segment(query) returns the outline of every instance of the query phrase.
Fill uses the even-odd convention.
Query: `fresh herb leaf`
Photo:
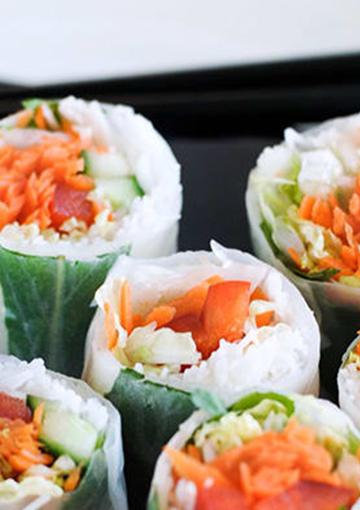
[[[192,392],[191,397],[192,397],[192,401],[196,407],[205,411],[211,416],[217,416],[226,413],[226,408],[220,398],[213,394],[205,390],[201,389],[197,389]]]

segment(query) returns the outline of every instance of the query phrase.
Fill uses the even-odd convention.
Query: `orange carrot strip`
[[[105,303],[104,307],[105,317],[104,325],[107,341],[107,346],[109,350],[111,350],[115,347],[117,343],[118,333],[115,327],[115,323],[113,314],[110,307],[109,303]]]
[[[45,407],[45,403],[43,402],[36,407],[36,408],[34,412],[33,419],[33,423],[36,428],[36,430],[40,430]]]
[[[330,205],[332,209],[339,206],[339,203],[334,193],[330,193],[328,197],[328,200]]]
[[[33,116],[33,111],[29,109],[26,109],[19,113],[16,120],[16,127],[20,129],[24,128],[28,125],[31,120]]]
[[[313,222],[326,228],[330,228],[332,225],[332,212],[328,202],[325,200],[318,197],[315,202],[313,206],[312,211],[311,218]]]
[[[291,258],[298,267],[301,268],[302,266],[301,262],[301,258],[297,251],[294,248],[290,247],[287,251]]]
[[[183,452],[175,450],[168,446],[163,449],[170,459],[173,470],[178,477],[193,481],[197,486],[202,487],[207,480],[212,480],[214,484],[224,486],[229,486],[231,485],[219,470],[209,465],[204,464]]]
[[[132,309],[130,288],[129,284],[126,279],[121,286],[120,295],[120,311],[119,309],[120,322],[123,328],[130,334],[133,328],[132,313]]]
[[[34,116],[34,120],[36,125],[39,129],[46,129],[47,127],[47,125],[46,120],[43,113],[43,109],[41,105],[36,108]]]
[[[298,216],[302,219],[306,220],[310,220],[312,216],[312,213],[313,209],[316,199],[316,197],[308,195],[305,195],[302,200],[298,211]]]
[[[261,327],[268,326],[273,320],[274,316],[274,312],[270,310],[262,313],[255,316],[256,325],[259,329]]]
[[[75,189],[83,191],[90,191],[95,188],[93,187],[95,186],[94,181],[92,178],[84,174],[78,174],[67,178],[65,181],[68,185]]]
[[[63,487],[65,492],[71,492],[75,490],[79,484],[81,476],[81,466],[79,465],[73,470],[71,472],[67,479],[65,480],[64,485]]]
[[[357,267],[358,260],[357,259],[357,255],[356,251],[352,247],[345,245],[344,244],[341,248],[340,256],[345,265],[351,269],[351,270],[356,271]]]
[[[349,212],[356,218],[360,220],[360,195],[357,193],[353,193],[350,199],[349,204]]]
[[[341,236],[343,235],[345,230],[346,216],[345,212],[339,207],[335,207],[333,213],[333,218],[332,229],[335,234],[336,235]]]

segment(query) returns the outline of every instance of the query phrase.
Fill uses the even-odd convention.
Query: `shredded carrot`
[[[39,412],[33,416],[33,422],[27,423],[20,419],[11,420],[4,418],[0,418],[0,457],[3,457],[11,466],[15,473],[20,474],[33,465],[38,464],[50,465],[53,461],[53,457],[50,455],[41,451],[41,445],[38,439],[39,429],[39,423],[41,420],[42,407]]]
[[[255,316],[256,326],[258,327],[262,327],[270,325],[272,323],[274,316],[274,312],[270,310],[262,313]]]
[[[74,469],[72,470],[68,477],[65,481],[63,487],[65,492],[71,492],[75,490],[78,486],[81,478],[81,473],[82,469],[80,464]]]
[[[310,220],[312,216],[312,213],[313,209],[316,199],[316,197],[308,195],[305,195],[302,200],[299,209],[298,214],[300,218],[306,220]]]
[[[291,247],[289,248],[288,249],[288,253],[295,264],[300,268],[302,267],[301,258],[297,251],[293,248]]]
[[[200,489],[204,487],[205,482],[213,486],[237,488],[245,495],[248,502],[257,502],[282,493],[300,481],[312,481],[335,486],[341,486],[341,480],[338,474],[333,472],[334,464],[331,455],[322,445],[318,443],[314,432],[310,428],[299,424],[296,419],[291,418],[283,431],[267,431],[242,445],[226,451],[209,462],[203,462],[194,456],[188,445],[185,451],[176,451],[166,446],[165,451],[170,460],[173,471],[176,476],[193,482]]]
[[[72,215],[91,224],[101,208],[93,199],[88,199],[86,193],[94,189],[94,179],[82,173],[84,164],[81,152],[84,148],[84,143],[72,137],[68,140],[56,139],[44,136],[42,142],[26,148],[17,148],[9,146],[0,146],[0,229],[9,223],[16,221],[23,225],[37,222],[42,230],[49,228],[60,230],[62,223]],[[35,120],[38,127],[45,128],[42,110],[40,106],[35,113]],[[69,187],[65,190],[72,190],[71,196],[62,189],[61,202],[57,193],[59,187],[65,185]],[[83,218],[90,206],[90,212],[89,222]],[[19,121],[29,115],[27,110],[19,116]],[[78,193],[75,206],[74,192]],[[64,202],[68,196],[68,203]]]
[[[118,337],[118,333],[115,326],[114,316],[109,303],[105,303],[104,308],[105,318],[104,322],[105,332],[107,340],[107,346],[110,351],[116,346]]]

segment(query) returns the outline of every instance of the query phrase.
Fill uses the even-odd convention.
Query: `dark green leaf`
[[[340,271],[336,269],[330,269],[332,268],[321,270],[323,271],[315,271],[305,272],[300,270],[296,266],[292,266],[291,269],[294,273],[303,278],[308,280],[317,281],[321,281],[323,282],[328,281],[335,275]]]
[[[26,360],[31,360],[36,357],[43,357],[48,368],[77,377],[81,374],[86,333],[95,310],[90,306],[97,288],[103,283],[108,271],[115,261],[119,253],[108,254],[90,261],[69,261],[62,257],[49,257],[29,256],[13,252],[0,247],[0,282],[3,292],[5,304],[5,322],[8,333],[9,345],[9,353]]]
[[[122,421],[124,449],[126,461],[125,470],[130,508],[143,508],[147,497],[155,463],[160,453],[162,448],[177,430],[179,425],[195,410],[190,394],[167,386],[151,382],[133,370],[127,369],[121,371],[111,391],[107,396],[120,412]]]
[[[281,403],[285,408],[287,416],[291,416],[295,410],[295,406],[293,401],[289,398],[283,395],[273,392],[254,392],[247,395],[238,401],[230,407],[230,411],[244,411],[253,408],[261,402],[266,399],[276,401]]]
[[[192,401],[196,407],[205,411],[211,416],[216,416],[224,414],[226,412],[226,408],[220,398],[213,394],[205,390],[201,389],[198,389],[193,391],[191,395]]]
[[[274,242],[272,236],[272,229],[270,225],[264,220],[260,223],[260,227],[264,235],[274,254],[274,255],[278,256],[281,253],[279,249]]]

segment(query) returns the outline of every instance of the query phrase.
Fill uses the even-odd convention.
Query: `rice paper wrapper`
[[[70,97],[60,101],[60,111],[81,130],[91,135],[98,144],[112,146],[123,153],[145,193],[144,197],[135,199],[128,214],[123,220],[113,240],[107,241],[100,237],[84,238],[78,241],[60,240],[56,242],[45,241],[40,235],[30,239],[21,239],[16,235],[0,235],[0,282],[2,293],[0,301],[1,325],[0,352],[28,360],[41,356],[49,368],[74,376],[80,376],[83,365],[83,356],[86,333],[94,313],[90,305],[96,290],[104,280],[110,268],[120,254],[131,251],[132,256],[155,257],[171,254],[176,250],[178,229],[182,200],[182,189],[180,183],[180,168],[165,140],[158,134],[149,121],[128,107],[103,105]],[[15,122],[10,119],[0,122],[0,128]]]
[[[321,380],[325,387],[334,395],[336,391],[336,376],[343,354],[357,330],[360,328],[360,288],[356,288],[336,282],[325,282],[310,280],[297,275],[284,265],[282,261],[277,258],[271,248],[261,227],[263,220],[258,196],[256,192],[254,180],[256,168],[250,172],[246,194],[246,207],[252,242],[255,253],[258,257],[279,270],[297,286],[316,315],[322,333]],[[359,124],[359,116],[337,119],[325,123],[304,133],[303,139],[304,148],[310,149],[328,143],[328,139],[342,131],[353,123]]]
[[[340,437],[351,437],[354,442],[360,442],[360,432],[348,416],[332,403],[326,400],[313,397],[309,395],[305,396],[282,392],[277,393],[292,400],[294,405],[293,415],[303,424],[312,428],[315,432],[323,430],[331,432]],[[170,460],[165,453],[161,453],[157,461],[152,480],[148,499],[147,510],[167,510],[173,507],[169,503],[169,494],[173,486]],[[175,435],[169,440],[167,444],[174,449],[179,450],[183,448],[196,430],[202,424],[213,417],[213,414],[209,414],[206,410],[196,410],[185,422],[180,425]],[[231,403],[233,405],[244,397],[250,396],[251,392],[268,394],[268,388],[258,387],[243,392]],[[358,501],[353,505],[352,510],[358,510],[360,502]]]
[[[22,488],[14,488],[8,493],[6,502],[1,498],[3,490],[0,483],[0,507],[4,510],[69,510],[74,509],[95,510],[127,510],[126,492],[123,473],[124,459],[122,447],[120,415],[110,402],[96,393],[84,382],[46,370],[43,361],[39,359],[34,360],[30,363],[21,361],[14,357],[0,355],[0,392],[5,392],[22,398],[29,394],[64,404],[65,408],[83,416],[100,430],[104,424],[106,436],[102,447],[94,452],[86,471],[77,489],[70,493],[64,493],[53,498],[46,494],[36,495],[33,478],[31,486]]]
[[[146,492],[141,493],[137,481],[141,477],[147,490],[154,464],[162,446],[194,409],[191,392],[199,388],[213,391],[226,401],[230,401],[245,387],[263,384],[304,393],[318,393],[318,369],[320,342],[320,334],[314,317],[297,289],[277,271],[248,254],[225,248],[213,241],[212,252],[186,252],[155,260],[134,260],[127,257],[121,257],[111,271],[103,287],[97,293],[98,301],[117,278],[128,279],[132,291],[134,306],[146,312],[164,296],[171,299],[176,295],[180,295],[201,281],[216,274],[226,279],[251,280],[252,290],[260,284],[278,305],[283,321],[298,331],[300,337],[288,337],[280,331],[274,338],[262,341],[250,348],[244,340],[236,345],[225,342],[207,361],[186,371],[186,377],[144,375],[132,368],[123,368],[106,346],[103,311],[99,308],[94,318],[87,338],[86,359],[83,377],[93,388],[107,396],[120,411],[123,422],[124,447],[126,459],[126,474],[130,503],[142,505]]]
[[[360,372],[357,367],[357,363],[347,363],[350,354],[360,341],[360,336],[358,336],[350,345],[344,354],[342,364],[338,372],[338,378],[337,378],[339,394],[339,405],[352,419],[358,428],[360,428],[360,411],[359,407],[360,391]]]

